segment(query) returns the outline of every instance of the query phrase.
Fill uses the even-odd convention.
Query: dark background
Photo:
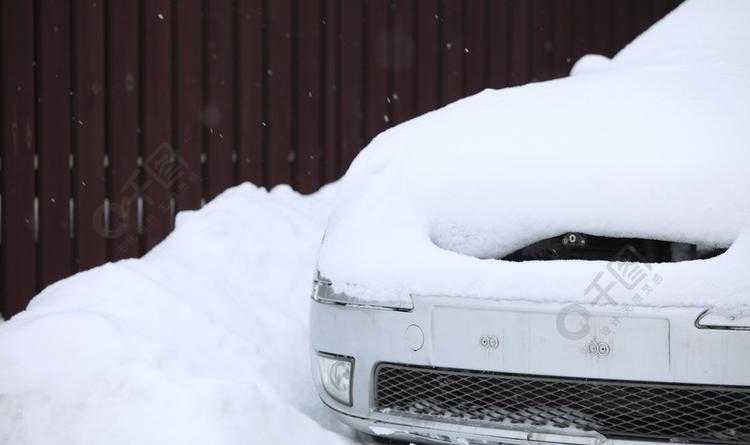
[[[388,127],[486,88],[498,88],[567,75],[574,61],[587,52],[611,56],[679,3],[675,0],[170,0],[2,0],[1,90],[0,189],[2,213],[0,247],[0,307],[5,318],[23,309],[32,295],[56,280],[111,260],[142,255],[169,233],[176,210],[197,208],[228,187],[246,181],[265,186],[288,183],[305,193],[340,177],[356,154],[373,136]]]

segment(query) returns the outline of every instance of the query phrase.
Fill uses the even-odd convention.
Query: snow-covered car
[[[319,252],[311,313],[311,351],[314,382],[324,404],[355,429],[376,436],[435,443],[576,444],[623,443],[750,444],[750,124],[750,2],[689,1],[610,60],[582,58],[568,78],[475,95],[382,133],[358,156],[344,179]]]

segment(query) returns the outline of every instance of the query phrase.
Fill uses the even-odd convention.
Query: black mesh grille
[[[385,364],[381,364],[376,371],[376,408],[382,412],[449,422],[526,424],[538,427],[575,428],[586,431],[595,431],[609,438],[630,438],[708,443],[750,444],[750,387],[740,387],[626,382],[489,373]]]

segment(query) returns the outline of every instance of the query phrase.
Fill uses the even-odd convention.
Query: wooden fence
[[[30,297],[53,281],[109,261],[143,254],[170,232],[175,211],[196,208],[230,186],[248,180],[268,187],[286,182],[305,193],[339,177],[366,142],[383,129],[488,87],[497,88],[566,75],[575,59],[589,52],[610,56],[678,4],[676,0],[280,0],[3,0],[0,26],[2,71],[1,86],[0,193],[1,218],[0,302],[6,318],[24,308]]]

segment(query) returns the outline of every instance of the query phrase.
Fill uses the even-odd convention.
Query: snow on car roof
[[[750,76],[750,28],[750,4],[740,1],[688,1],[609,61],[583,60],[571,77],[501,90],[487,90],[381,133],[357,158],[343,180],[339,203],[330,219],[318,264],[321,274],[354,299],[398,303],[415,294],[457,295],[490,298],[566,301],[588,300],[583,291],[604,263],[579,261],[511,263],[493,260],[531,243],[570,231],[617,237],[637,237],[733,248],[717,259],[655,266],[665,282],[642,304],[662,306],[740,305],[748,301],[750,286],[746,273],[750,260],[750,240],[737,240],[750,221]]]

